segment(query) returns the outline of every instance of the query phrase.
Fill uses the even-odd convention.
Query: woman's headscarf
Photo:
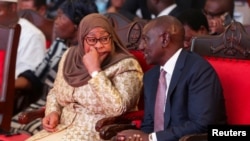
[[[113,28],[106,17],[100,14],[94,13],[95,14],[90,14],[86,16],[81,20],[79,28],[78,42],[78,46],[70,48],[70,49],[66,58],[63,70],[64,75],[63,73],[65,79],[68,84],[74,87],[78,87],[83,85],[87,83],[87,81],[91,78],[85,66],[82,61],[82,59],[85,53],[84,54],[84,49],[83,40],[85,37],[93,28],[98,27],[104,28],[111,35],[112,49],[113,50],[111,54],[107,56],[107,58],[102,62],[101,67],[103,70],[111,66],[121,60],[125,58],[132,57],[132,55],[128,52],[126,48],[118,37]]]

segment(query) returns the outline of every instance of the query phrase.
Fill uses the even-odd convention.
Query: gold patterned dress
[[[48,141],[45,137],[62,132],[52,141],[100,141],[99,133],[95,131],[95,125],[97,121],[103,118],[115,116],[120,115],[127,111],[137,110],[137,104],[139,99],[142,86],[142,79],[143,73],[141,68],[139,64],[136,59],[132,58],[123,59],[117,63],[110,67],[100,72],[94,77],[90,79],[86,85],[78,87],[73,87],[67,84],[63,77],[63,67],[65,59],[67,55],[68,51],[66,51],[63,56],[59,65],[58,71],[56,79],[54,83],[54,87],[49,93],[47,97],[46,110],[46,115],[54,111],[58,112],[60,116],[60,122],[57,128],[57,132],[52,133],[47,131],[43,130],[34,135],[26,141],[31,141],[40,139]]]

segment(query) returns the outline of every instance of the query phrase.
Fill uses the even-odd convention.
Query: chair
[[[124,44],[135,57],[139,62],[144,72],[151,68],[153,66],[148,65],[145,60],[143,52],[139,50],[137,50],[141,37],[142,33],[142,29],[145,24],[145,21],[143,20],[130,21],[118,13],[108,13],[104,15],[107,16],[113,26],[121,40]],[[103,119],[99,121],[96,125],[96,130],[100,132],[100,136],[103,138],[109,138],[112,136],[104,137],[106,136],[102,134],[103,132],[104,126],[116,122],[123,121],[123,123],[129,123],[133,118],[134,124],[135,122],[139,128],[140,122],[140,120],[143,116],[143,92],[142,92],[138,107],[139,111],[131,112],[126,114],[122,116],[107,119]],[[40,118],[44,116],[44,108],[40,109],[21,113],[19,117],[19,123],[26,124],[33,120],[37,118]],[[135,127],[136,129],[136,126],[127,124],[128,126],[127,128]],[[123,120],[119,120],[121,118]],[[108,126],[105,127],[106,129]]]
[[[198,37],[194,38],[192,44],[191,51],[195,52],[206,58],[214,68],[218,74],[222,84],[224,91],[225,102],[226,106],[226,110],[229,124],[250,124],[250,112],[249,114],[250,106],[250,96],[248,92],[250,84],[248,80],[250,77],[250,36],[245,30],[243,25],[239,22],[233,21],[227,28],[225,32],[218,36],[206,37]]]
[[[250,125],[250,97],[249,92],[250,81],[248,81],[250,78],[250,35],[248,35],[244,27],[241,23],[234,21],[232,22],[221,35],[213,36],[208,36],[194,37],[192,42],[191,51],[195,52],[203,57],[208,60],[213,67],[217,73],[221,81],[224,92],[226,112],[227,116],[227,121],[229,125]],[[121,117],[111,118],[101,121],[99,121],[98,126],[100,132],[100,136],[104,139],[108,139],[115,135],[118,132],[123,130],[132,128],[137,129],[138,125],[134,121],[135,119],[140,121],[141,115],[136,115],[128,116],[124,115]],[[196,134],[186,135],[181,138],[180,137],[180,141],[206,141],[208,137],[208,133],[201,134]]]
[[[139,19],[132,21],[128,19],[122,15],[118,13],[105,13],[105,16],[109,19],[117,34],[121,40],[128,49],[137,49],[139,45],[143,28],[146,23],[146,21],[142,19]]]
[[[249,114],[250,106],[250,97],[249,92],[250,81],[247,80],[250,78],[250,37],[241,23],[234,21],[232,22],[221,35],[215,36],[208,36],[196,37],[192,39],[191,51],[195,52],[204,57],[213,67],[217,73],[221,81],[224,92],[225,104],[227,117],[227,121],[229,125],[250,125],[250,112]],[[193,134],[191,135],[187,135],[179,141],[200,141],[207,140],[208,134]],[[195,140],[189,140],[193,138]]]
[[[15,25],[17,26],[12,27],[8,27],[0,26],[0,124],[0,128],[5,131],[9,131],[10,127],[10,124],[13,112],[14,97],[15,77],[16,58],[19,39],[21,28],[19,24]]]

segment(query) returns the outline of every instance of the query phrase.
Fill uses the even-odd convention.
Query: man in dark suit
[[[183,8],[186,9],[203,9],[205,2],[205,0],[175,0],[177,4],[178,5]]]
[[[143,30],[143,37],[140,46],[144,51],[145,57],[148,64],[154,65],[156,66],[146,72],[143,79],[144,85],[144,118],[141,125],[141,130],[126,130],[119,133],[116,138],[120,141],[124,141],[129,138],[135,141],[141,139],[144,141],[177,141],[184,135],[196,133],[203,133],[207,132],[207,126],[211,124],[225,124],[226,120],[224,99],[221,86],[220,81],[215,71],[207,61],[198,55],[192,52],[189,52],[183,49],[184,34],[184,29],[181,23],[175,18],[171,16],[161,16],[149,21],[145,26]],[[155,107],[158,83],[158,80],[160,76],[160,70],[164,70],[166,73],[165,77],[167,82],[166,89],[163,93],[167,96],[166,100],[163,105],[165,113],[161,113],[165,120],[162,122],[163,128],[162,130],[155,131],[154,126],[155,122],[160,119],[154,118],[155,114]]]
[[[150,12],[156,17],[158,17],[164,15],[168,15],[175,16],[175,17],[179,16],[184,9],[185,8],[180,7],[175,1],[176,0],[146,0],[147,2],[147,6]]]
[[[136,15],[137,10],[140,10],[142,18],[141,16],[141,18],[146,20],[150,20],[151,18],[151,14],[148,9],[146,3],[146,1],[144,0],[125,0],[124,4],[123,5],[119,11],[122,14],[129,19],[132,20],[137,19],[135,18],[139,15]]]

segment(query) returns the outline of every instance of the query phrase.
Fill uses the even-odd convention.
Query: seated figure
[[[51,46],[47,52],[46,56],[40,64],[36,68],[35,70],[28,70],[21,73],[16,80],[15,88],[23,90],[30,90],[34,95],[38,95],[39,91],[41,93],[39,99],[35,102],[30,104],[27,108],[22,111],[29,111],[33,109],[38,109],[45,106],[46,97],[48,92],[53,86],[54,82],[58,69],[58,65],[61,58],[63,54],[67,49],[68,47],[76,45],[78,44],[77,37],[78,29],[81,18],[91,13],[97,13],[97,8],[95,4],[92,0],[70,0],[72,1],[67,1],[60,6],[58,10],[58,15],[55,20],[55,33],[57,37],[54,41]],[[24,132],[32,135],[42,129],[41,124],[41,118],[35,120],[30,123],[26,124],[22,124],[18,123],[18,119],[20,112],[13,117],[11,125],[11,132],[13,133]],[[77,9],[77,12],[73,11]],[[73,18],[77,16],[79,18]],[[73,6],[75,9],[73,10]]]
[[[47,98],[45,116],[42,121],[44,130],[37,133],[27,140],[29,141],[36,140],[77,140],[90,141],[101,140],[97,131],[95,131],[95,123],[99,120],[106,117],[117,116],[129,111],[137,110],[137,103],[140,96],[142,85],[142,77],[143,73],[139,63],[128,51],[116,34],[112,26],[107,18],[100,14],[89,14],[82,19],[79,26],[78,41],[78,45],[70,48],[65,52],[60,61],[58,71],[53,88],[49,92]]]
[[[143,39],[140,45],[141,49],[144,51],[146,63],[156,65],[146,72],[143,77],[144,91],[144,116],[139,130],[125,130],[121,132],[115,137],[121,141],[128,139],[135,140],[153,141],[157,140],[172,141],[178,141],[182,136],[193,133],[207,133],[207,126],[211,124],[225,124],[226,122],[225,106],[222,88],[220,81],[213,67],[203,58],[197,54],[183,49],[184,37],[185,32],[183,26],[179,20],[171,16],[160,16],[148,22],[143,29]]]

